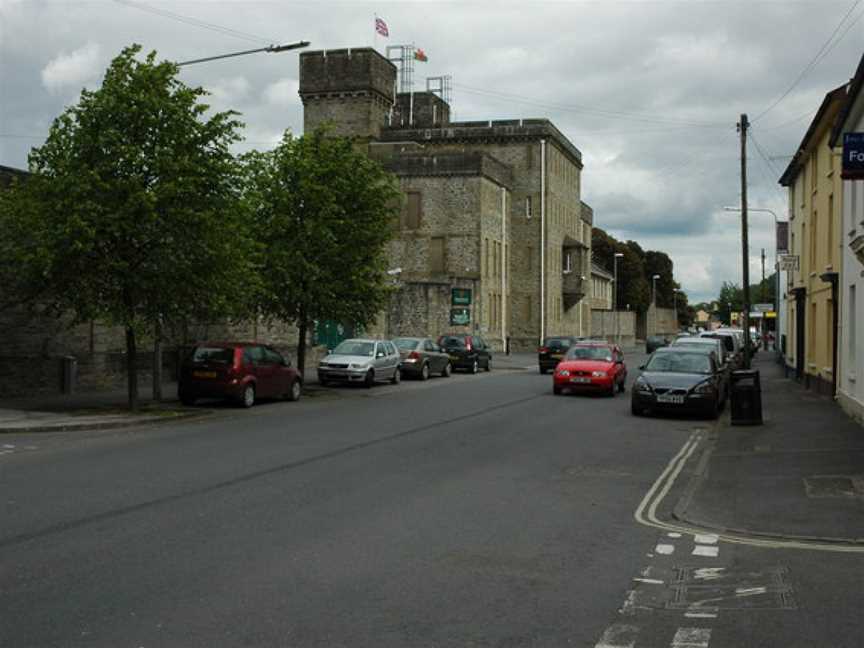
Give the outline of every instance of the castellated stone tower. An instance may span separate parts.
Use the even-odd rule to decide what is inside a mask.
[[[395,98],[394,94],[397,71],[396,66],[372,48],[304,52],[300,56],[300,68],[299,91],[304,108],[304,132],[310,132],[323,123],[332,122],[334,135],[356,137],[368,140],[377,140],[382,130],[387,124]]]

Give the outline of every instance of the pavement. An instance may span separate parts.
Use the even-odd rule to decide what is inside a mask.
[[[731,426],[729,408],[700,456],[693,480],[674,511],[674,516],[684,522],[721,532],[734,532],[769,538],[785,538],[849,544],[864,544],[864,429],[846,416],[830,397],[820,396],[785,378],[772,353],[760,352],[752,366],[760,371],[764,426]]]
[[[163,399],[158,402],[151,398],[151,385],[145,382],[139,385],[140,410],[135,414],[127,410],[127,394],[125,388],[105,391],[44,395],[27,398],[7,399],[0,401],[0,433],[43,432],[53,432],[109,429],[161,423],[182,419],[211,415],[227,408],[217,406],[208,410],[200,407],[186,408],[178,401],[176,383],[164,383],[163,388]],[[493,358],[494,370],[523,370],[536,368],[536,353],[515,353],[510,355],[495,354]],[[339,388],[321,388],[317,382],[317,371],[313,368],[307,370],[304,391],[307,396],[361,394],[366,392],[344,390]]]

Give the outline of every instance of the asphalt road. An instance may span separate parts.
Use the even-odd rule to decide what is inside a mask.
[[[864,644],[860,604],[862,573],[860,556],[764,549],[669,533],[636,522],[633,514],[693,433],[710,429],[710,421],[631,417],[628,397],[553,397],[550,377],[523,370],[493,373],[348,391],[293,403],[266,403],[248,411],[226,410],[216,418],[161,427],[85,434],[8,436],[20,451],[0,456],[0,645],[4,648],[102,646],[117,648],[250,646],[345,647],[543,646],[716,648],[723,647],[856,647]],[[677,498],[680,485],[671,484],[666,500]],[[631,380],[642,357],[631,356]]]

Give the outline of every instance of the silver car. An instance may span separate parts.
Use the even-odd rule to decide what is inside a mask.
[[[367,388],[372,386],[375,382],[388,380],[395,385],[401,381],[400,355],[395,345],[388,340],[362,339],[349,339],[342,342],[320,361],[318,368],[318,379],[321,386],[331,382],[354,382],[364,384]]]

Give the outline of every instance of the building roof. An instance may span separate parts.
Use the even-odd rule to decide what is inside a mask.
[[[416,154],[398,154],[392,157],[381,160],[384,168],[400,177],[477,175],[484,177],[503,187],[511,188],[513,184],[513,176],[511,168],[490,155],[479,152],[467,153],[442,153],[422,155]]]
[[[440,128],[418,128],[386,127],[381,131],[380,142],[411,141],[445,143],[472,143],[494,141],[531,141],[546,139],[554,142],[567,158],[580,168],[583,167],[582,154],[558,129],[549,119],[517,119],[511,120],[474,121],[452,122]]]
[[[613,281],[614,277],[613,274],[609,272],[597,264],[593,262],[591,264],[591,275],[598,275]]]
[[[837,117],[830,137],[829,144],[832,147],[836,146],[843,130],[846,121],[857,99],[859,93],[864,83],[864,55],[862,55],[855,73],[853,77],[847,86],[846,99]]]
[[[821,129],[829,124],[826,119],[831,119],[846,96],[847,85],[845,84],[827,93],[793,157],[786,169],[780,178],[779,183],[786,187],[790,186],[794,181],[803,167],[808,150],[813,143],[814,138]]]

